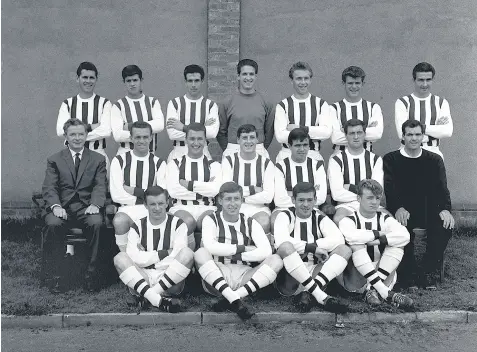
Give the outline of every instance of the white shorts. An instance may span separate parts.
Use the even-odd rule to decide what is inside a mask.
[[[262,205],[263,206],[259,205],[252,204],[242,203],[240,210],[241,213],[248,217],[252,217],[256,214],[260,212],[265,212],[269,216],[271,215],[271,211],[268,206]]]
[[[251,270],[253,270],[253,268],[247,265],[239,264],[224,264],[219,262],[215,262],[222,274],[225,280],[231,289],[235,291],[236,290],[245,284],[244,280],[244,276]],[[215,290],[210,290],[211,286],[207,284],[202,280],[203,287],[205,291],[213,295],[216,294]]]
[[[195,220],[197,221],[201,215],[205,212],[210,210],[215,212],[218,209],[214,206],[200,205],[188,205],[176,204],[170,208],[169,213],[173,214],[178,211],[181,210],[185,211],[192,215]]]
[[[276,160],[275,162],[277,163],[281,161],[285,158],[291,156],[291,152],[290,149],[286,148],[282,148],[279,152],[276,158]],[[323,158],[319,151],[309,150],[308,155],[311,158],[318,161],[323,160]]]
[[[168,157],[167,162],[169,162],[174,159],[180,158],[188,153],[188,149],[187,145],[183,146],[177,145],[178,146],[174,146]],[[205,145],[203,151],[204,155],[210,160],[212,160],[212,158],[208,149],[207,145]]]
[[[144,217],[148,215],[148,212],[146,208],[143,204],[138,204],[140,205],[128,205],[119,207],[118,212],[119,213],[120,212],[124,213],[130,217],[132,221],[135,221]]]
[[[222,157],[228,156],[240,151],[240,144],[228,143],[227,146],[226,150],[223,152],[223,156]],[[256,152],[261,155],[266,157],[269,158],[269,155],[263,144],[264,143],[261,143],[256,145]]]

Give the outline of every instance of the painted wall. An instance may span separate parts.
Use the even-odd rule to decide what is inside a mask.
[[[33,191],[39,189],[43,180],[47,157],[62,148],[62,140],[55,135],[56,122],[59,106],[64,99],[77,93],[76,68],[81,61],[93,61],[100,71],[96,92],[114,101],[125,95],[121,74],[122,67],[135,63],[142,68],[145,77],[144,90],[146,94],[158,97],[165,115],[168,100],[183,93],[183,67],[191,63],[197,63],[206,68],[207,52],[207,0],[146,1],[132,0],[96,1],[38,0],[32,1],[18,0],[2,2],[2,193],[2,202],[17,202],[28,201]],[[160,136],[159,155],[165,157],[172,146],[164,131]],[[113,141],[108,144],[108,153],[113,156],[117,147]]]
[[[412,69],[419,61],[428,61],[434,65],[437,71],[433,88],[435,94],[446,97],[450,104],[454,125],[454,137],[441,142],[448,174],[448,181],[454,206],[464,203],[477,204],[477,147],[475,141],[477,126],[475,75],[477,67],[477,6],[473,0],[430,0],[425,2],[373,0],[360,0],[352,7],[347,0],[324,0],[319,2],[302,0],[264,0],[260,1],[244,0],[242,4],[241,31],[241,58],[251,57],[259,62],[259,86],[272,100],[277,101],[293,93],[288,74],[289,67],[295,62],[301,60],[310,62],[314,72],[311,91],[329,102],[340,100],[344,93],[341,83],[341,71],[349,65],[361,66],[367,74],[364,97],[381,105],[385,121],[385,128],[382,140],[376,143],[375,151],[379,154],[387,153],[399,146],[394,124],[394,103],[397,98],[412,92]],[[323,154],[327,160],[331,150],[331,143],[325,143]],[[275,141],[274,150],[279,148]]]

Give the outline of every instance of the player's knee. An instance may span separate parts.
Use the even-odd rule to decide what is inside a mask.
[[[352,253],[356,252],[360,250],[365,249],[366,246],[364,245],[353,245],[348,247],[351,249]]]
[[[181,210],[173,214],[176,216],[180,218],[186,225],[188,229],[188,234],[194,233],[195,230],[197,226],[197,224],[193,216],[189,213],[185,211],[181,211]]]
[[[267,213],[263,212],[256,213],[253,217],[262,227],[265,233],[270,233],[271,229],[270,222],[270,217]]]
[[[282,258],[284,258],[290,255],[295,252],[295,249],[292,243],[288,241],[286,241],[279,246],[277,250],[277,254]]]
[[[92,215],[88,215],[86,221],[89,227],[98,227],[102,226],[103,222],[103,216],[100,214],[90,214]]]
[[[181,249],[177,255],[176,258],[180,263],[189,268],[191,268],[194,262],[194,253],[190,248],[186,247],[186,248]]]
[[[281,257],[277,254],[273,254],[265,260],[265,263],[273,270],[277,273],[283,268],[283,262]]]
[[[341,220],[345,217],[349,215],[351,213],[347,210],[342,208],[340,208],[336,210],[336,212],[333,217],[333,221],[338,225]]]
[[[208,210],[199,216],[199,217],[196,222],[196,230],[201,231],[202,229],[202,223],[204,218],[209,215],[213,214],[215,212],[212,210]]]
[[[124,213],[119,212],[114,216],[113,221],[113,225],[116,233],[123,234],[129,231],[130,226],[132,221],[128,215]]]
[[[334,249],[333,253],[338,255],[342,257],[347,260],[349,260],[352,254],[352,252],[351,248],[344,244],[340,245]]]
[[[122,273],[124,271],[129,267],[130,267],[134,265],[132,261],[128,255],[124,252],[120,252],[113,258],[113,262],[115,267],[118,272],[118,273]]]
[[[64,225],[65,221],[66,220],[60,219],[62,218],[57,217],[51,213],[45,217],[45,222],[46,226],[51,227],[59,227]]]
[[[199,267],[206,263],[207,261],[212,260],[212,256],[211,255],[204,247],[200,248],[194,253],[194,260],[197,266]]]
[[[270,217],[270,228],[273,233],[274,231],[274,225],[276,218],[280,212],[280,211],[275,210],[274,213],[273,211]]]

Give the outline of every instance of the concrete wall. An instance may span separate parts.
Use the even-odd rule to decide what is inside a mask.
[[[92,61],[98,67],[100,74],[96,89],[98,93],[114,100],[126,95],[120,72],[125,65],[134,63],[141,67],[145,76],[144,89],[146,94],[158,97],[165,114],[168,100],[184,92],[182,71],[185,65],[195,63],[207,67],[207,0],[145,1],[133,0],[95,1],[87,0],[77,1],[69,0],[32,1],[2,1],[2,202],[28,201],[33,190],[39,189],[43,180],[46,157],[62,148],[62,140],[56,136],[55,129],[58,109],[64,99],[77,93],[75,70],[81,61]],[[165,157],[170,149],[170,142],[163,131],[158,155]],[[108,151],[112,156],[117,147],[110,141]]]
[[[450,104],[455,127],[453,138],[442,141],[442,150],[445,156],[449,184],[454,206],[461,207],[463,203],[477,204],[477,183],[474,176],[477,171],[477,150],[475,139],[477,129],[475,75],[477,64],[477,6],[473,0],[458,1],[432,0],[421,2],[407,0],[400,2],[381,0],[361,0],[350,5],[348,0],[305,1],[271,0],[261,1],[243,0],[241,23],[241,58],[250,57],[258,60],[259,66],[259,86],[272,100],[277,101],[293,93],[288,74],[290,65],[299,60],[309,61],[315,72],[311,91],[332,103],[340,99],[344,93],[341,83],[341,71],[349,65],[360,65],[367,73],[364,97],[378,103],[382,106],[385,122],[385,130],[382,140],[377,143],[375,151],[381,155],[396,148],[398,144],[394,123],[394,103],[397,98],[412,92],[412,67],[420,61],[429,61],[436,67],[437,73],[433,89],[436,94],[446,97]],[[324,152],[326,159],[332,149],[330,143],[325,143]]]

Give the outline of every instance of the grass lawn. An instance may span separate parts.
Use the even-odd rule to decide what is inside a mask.
[[[87,293],[80,289],[53,296],[46,288],[39,288],[40,251],[39,239],[42,223],[35,220],[22,221],[2,220],[1,263],[2,272],[1,283],[1,313],[11,315],[39,315],[53,313],[131,312],[136,310],[126,304],[128,294],[124,285],[118,281],[105,288],[98,293]],[[449,244],[446,254],[447,259],[445,280],[436,292],[420,290],[409,294],[416,301],[416,310],[421,311],[444,309],[477,310],[477,229],[461,229],[456,231]],[[247,300],[256,311],[295,311],[292,298],[281,297],[271,285]],[[182,299],[186,311],[208,311],[213,299],[200,290],[200,282],[198,276],[191,276],[187,285],[191,291],[185,293]],[[352,295],[345,298],[354,312],[367,312],[375,310],[391,312],[398,311],[393,307],[383,305],[376,309],[369,308],[362,300],[362,296]]]

